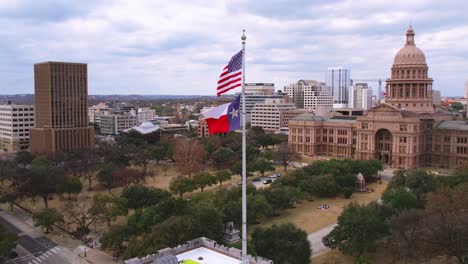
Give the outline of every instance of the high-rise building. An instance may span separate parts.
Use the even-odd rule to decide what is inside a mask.
[[[30,129],[34,127],[34,105],[17,105],[9,103],[4,105],[0,105],[0,150],[13,151],[25,150],[29,148]]]
[[[468,79],[465,83],[465,98],[468,99]]]
[[[285,99],[266,99],[264,103],[256,103],[252,111],[251,124],[252,127],[256,126],[261,127],[268,133],[272,133],[279,130],[284,127],[288,127],[288,123],[290,119],[306,112],[304,109],[297,109],[293,103],[288,103],[283,100]]]
[[[367,83],[357,83],[352,86],[350,86],[349,90],[349,94],[348,107],[351,108],[355,108],[369,110],[372,106],[372,98],[373,94],[372,92],[372,88],[367,85]]]
[[[267,95],[271,95],[274,94],[275,90],[274,91],[275,88],[273,83],[246,83],[245,86],[245,91],[250,92],[254,92],[263,94]]]
[[[342,67],[333,67],[328,69],[326,76],[326,86],[330,86],[333,98],[333,108],[348,108],[348,100],[349,94],[348,96],[349,87],[351,84],[350,70]]]
[[[87,64],[79,63],[55,62],[45,62],[34,65],[35,88],[35,128],[30,130],[30,146],[31,152],[38,153],[45,153],[58,151],[94,147],[94,128],[88,125],[87,99],[88,93]]]
[[[305,109],[316,112],[321,112],[327,112],[332,109],[333,103],[333,96],[332,98],[330,87],[324,83],[313,80],[300,80],[296,83],[284,87],[285,94],[286,92],[292,100],[296,107],[300,109]]]
[[[432,87],[433,79],[428,77],[428,68],[424,54],[420,49],[416,47],[414,36],[415,36],[414,30],[410,26],[406,34],[406,43],[404,47],[399,50],[395,57],[391,72],[391,78],[387,79],[386,94],[385,102],[395,107],[402,109],[419,113],[433,113],[434,109],[432,99]]]
[[[432,93],[432,101],[434,106],[440,106],[441,104],[441,92],[436,90],[433,90]]]

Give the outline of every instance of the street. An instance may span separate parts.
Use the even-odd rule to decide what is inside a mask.
[[[61,264],[66,264],[81,263],[78,261],[74,261],[72,257],[73,253],[64,248],[59,246],[33,229],[29,228],[25,225],[20,225],[20,223],[7,212],[0,210],[0,224],[4,226],[9,231],[18,235],[19,236],[17,250],[20,253],[18,258],[6,261],[5,263],[38,264],[42,263]],[[17,227],[21,226],[23,230]]]

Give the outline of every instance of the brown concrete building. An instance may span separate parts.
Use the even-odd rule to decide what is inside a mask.
[[[468,161],[468,122],[459,120],[452,120],[453,117],[441,112],[435,112],[432,102],[432,79],[428,78],[428,69],[423,52],[414,46],[414,30],[410,27],[407,32],[406,45],[397,53],[392,70],[392,77],[387,80],[387,90],[385,103],[372,108],[364,116],[351,116],[331,115],[322,117],[311,114],[304,114],[289,121],[289,133],[288,140],[293,149],[302,154],[311,156],[320,155],[364,160],[375,159],[381,160],[386,166],[397,168],[414,168],[424,166],[447,167],[453,167]]]
[[[88,89],[87,70],[87,64],[77,63],[55,62],[46,62],[34,64],[35,88],[35,128],[30,130],[30,146],[31,152],[40,153],[55,152],[61,150],[67,150],[85,148],[94,146],[94,129],[88,125],[87,104]]]

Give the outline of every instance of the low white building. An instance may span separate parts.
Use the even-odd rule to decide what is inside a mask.
[[[151,122],[148,121],[144,122],[138,126],[135,126],[129,129],[123,131],[128,132],[134,130],[144,135],[147,134],[160,130],[160,126],[159,125],[155,125]]]
[[[0,105],[0,149],[6,151],[17,151],[29,149],[30,128],[33,128],[35,123],[34,105],[17,105],[9,103]]]
[[[133,113],[123,113],[121,114],[103,114],[105,115],[97,114],[96,117],[97,123],[101,134],[113,135],[117,135],[122,132],[131,128],[138,125],[138,121],[137,116]]]
[[[289,120],[297,116],[306,112],[306,110],[302,109],[297,109],[293,103],[286,103],[284,99],[266,99],[264,103],[259,103],[255,104],[251,113],[251,126],[254,127],[254,126],[261,127],[268,133],[273,133],[280,130],[280,128],[288,127]]]
[[[168,248],[160,250],[157,253],[140,258],[135,258],[124,261],[125,264],[170,264],[187,263],[210,264],[241,264],[241,250],[234,248],[230,248],[216,242],[207,238],[202,237],[187,242],[186,244],[180,245],[174,248]],[[248,254],[248,264],[274,264],[271,260],[260,257],[253,257]]]
[[[333,105],[333,97],[331,92],[331,88],[324,83],[313,80],[300,80],[297,82],[284,87],[284,92],[289,95],[296,107],[300,109],[305,109],[316,112],[319,108],[321,112],[322,111],[327,112],[332,109]]]

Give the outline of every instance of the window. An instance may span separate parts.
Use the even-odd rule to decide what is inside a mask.
[[[408,125],[406,124],[400,124],[400,131],[408,131]]]
[[[402,143],[407,143],[407,137],[403,136],[401,137],[399,137],[399,142]]]
[[[361,124],[362,128],[363,129],[368,129],[368,123],[363,123]]]

